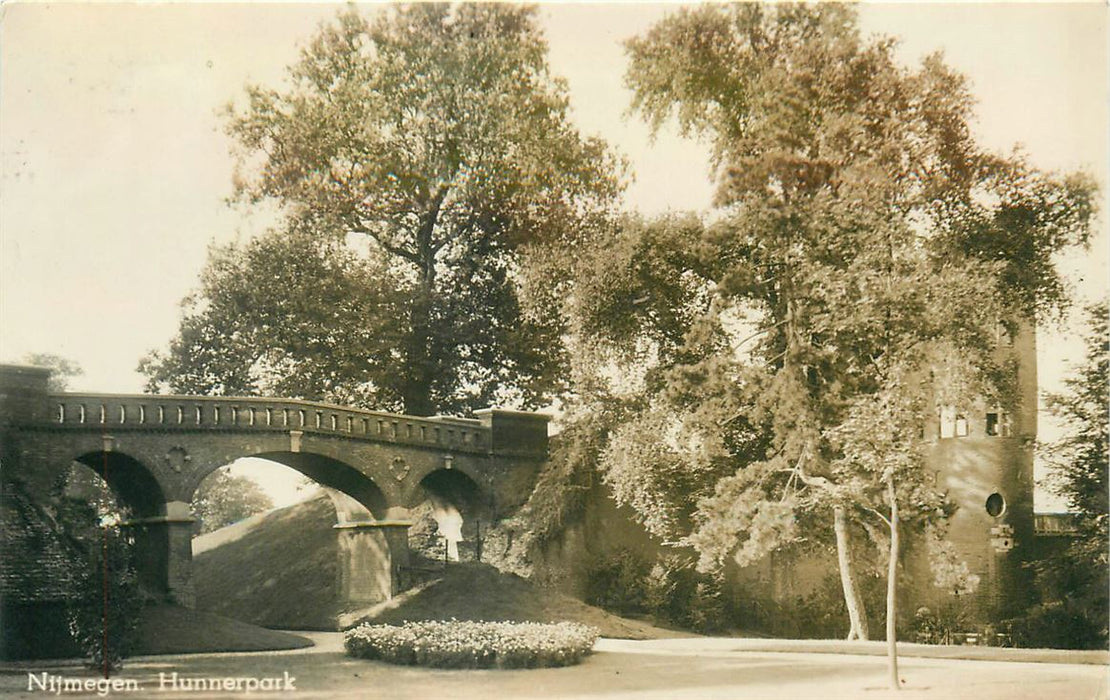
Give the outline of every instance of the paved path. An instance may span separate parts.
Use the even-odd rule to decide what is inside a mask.
[[[905,691],[898,693],[885,689],[886,669],[884,657],[822,653],[755,651],[736,647],[741,640],[703,639],[639,641],[600,640],[597,652],[577,667],[520,671],[446,671],[396,666],[344,657],[337,634],[314,634],[320,645],[311,649],[276,652],[147,657],[130,660],[120,678],[137,682],[139,691],[111,693],[109,697],[180,699],[210,697],[287,698],[387,698],[391,700],[481,700],[557,698],[663,700],[862,698],[1005,700],[1095,700],[1107,698],[1107,669],[1104,665],[982,661],[906,657],[900,663]],[[169,679],[176,672],[179,678],[281,677],[286,673],[295,678],[296,692],[215,693],[174,691],[170,685],[159,688],[159,673]],[[83,677],[83,671],[72,665],[17,669],[8,664],[0,676],[0,694],[18,697],[47,697],[43,690],[28,691],[28,670],[71,678]]]
[[[636,645],[637,648],[682,653],[691,648],[700,650],[817,653],[874,656],[887,656],[886,641],[804,640],[764,638],[699,638],[693,647],[688,639],[655,639]],[[930,645],[899,642],[899,657],[1052,663],[1110,665],[1110,651],[1077,651],[1054,649],[1037,649],[1007,648],[967,645]],[[622,640],[606,640],[605,644],[614,649],[621,644]]]

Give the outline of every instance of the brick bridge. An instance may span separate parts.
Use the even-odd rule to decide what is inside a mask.
[[[40,503],[59,497],[73,462],[83,463],[101,475],[130,513],[140,578],[147,589],[168,594],[177,602],[190,607],[196,602],[191,579],[191,541],[194,525],[190,504],[201,481],[212,472],[242,457],[259,457],[291,467],[328,488],[337,509],[342,599],[352,608],[378,602],[398,592],[408,556],[409,510],[429,497],[455,506],[466,517],[477,515],[488,522],[515,511],[527,498],[547,451],[547,416],[491,409],[476,412],[477,419],[440,417],[420,418],[289,399],[155,395],[121,395],[47,392],[49,370],[0,364],[0,474],[6,482],[19,482]]]

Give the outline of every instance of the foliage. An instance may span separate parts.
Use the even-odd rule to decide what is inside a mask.
[[[619,549],[598,559],[591,567],[587,576],[586,602],[621,615],[649,615],[659,621],[703,633],[721,632],[729,628],[735,620],[735,613],[724,592],[724,579],[722,571],[704,573],[696,570],[696,560],[688,554],[665,553],[651,559],[627,549]]]
[[[955,642],[957,634],[966,633],[969,628],[969,611],[959,598],[955,597],[938,608],[936,612],[927,607],[920,607],[915,611],[912,629],[914,633],[914,641],[921,643],[946,644],[951,644]],[[991,638],[988,643],[997,641]]]
[[[696,571],[694,559],[687,555],[675,554],[663,554],[657,558],[647,577],[646,604],[651,614],[660,620],[701,633],[718,633],[728,630],[735,622],[735,613],[724,592],[724,574],[719,570],[706,573]]]
[[[193,500],[193,514],[200,522],[198,534],[210,532],[274,507],[271,499],[257,483],[245,477],[232,475],[226,470],[219,470],[204,480],[198,488]]]
[[[68,391],[70,384],[70,379],[83,375],[83,370],[77,362],[55,354],[47,353],[32,353],[25,355],[22,361],[29,365],[51,369],[52,371],[47,384],[48,391],[57,393]]]
[[[926,535],[926,543],[934,587],[951,594],[955,598],[972,594],[978,589],[980,578],[977,574],[971,573],[967,563],[959,557],[953,544],[934,528],[930,528]]]
[[[627,44],[633,107],[656,129],[675,116],[685,133],[705,139],[712,147],[718,214],[713,223],[626,223],[591,263],[577,268],[591,294],[568,302],[583,347],[604,350],[583,360],[596,385],[611,391],[614,366],[637,379],[638,409],[613,427],[603,462],[604,477],[655,533],[693,545],[707,571],[735,555],[742,564],[831,528],[833,513],[846,511],[853,525],[837,545],[850,552],[847,534],[865,532],[882,541],[880,524],[896,505],[909,526],[945,517],[949,506],[921,480],[920,431],[935,406],[981,396],[1001,402],[1011,398],[1012,368],[993,361],[997,323],[1051,315],[1067,302],[1051,254],[1064,247],[1087,242],[1095,188],[1087,176],[1045,176],[1016,156],[1004,158],[980,150],[971,135],[972,98],[963,79],[934,55],[912,69],[898,65],[892,39],[862,39],[851,6],[733,4],[683,8]],[[657,296],[685,313],[667,316],[650,311]],[[846,570],[844,595],[851,598],[853,572]],[[662,234],[680,230],[678,246]]]
[[[1082,535],[1077,552],[1092,566],[1106,566],[1110,542],[1110,506],[1108,502],[1108,464],[1110,452],[1110,417],[1107,410],[1107,401],[1110,394],[1110,332],[1107,303],[1103,302],[1088,309],[1087,353],[1084,362],[1066,382],[1066,391],[1047,397],[1052,412],[1066,421],[1068,434],[1051,448],[1052,466],[1056,473],[1051,484],[1057,493],[1067,498],[1069,507],[1079,514],[1078,524]]]
[[[691,518],[700,498],[710,495],[716,479],[724,475],[720,466],[707,456],[705,447],[700,439],[704,433],[687,431],[681,420],[656,407],[651,407],[640,412],[635,420],[616,427],[612,432],[601,460],[606,482],[611,486],[618,503],[631,505],[649,533],[673,541],[689,531]]]
[[[568,525],[583,517],[594,478],[597,461],[607,434],[605,412],[572,411],[565,416],[563,429],[551,440],[549,456],[521,513],[528,523],[529,548],[539,548],[557,537]]]
[[[79,504],[92,510],[92,515],[83,518],[87,523],[85,528],[79,527],[79,523],[82,519],[75,516],[70,519],[67,529],[71,535],[88,541],[90,546],[98,540],[99,525],[103,523],[113,524],[124,521],[131,515],[129,510],[120,505],[115,493],[97,470],[75,461],[66,473],[60,494],[67,509],[77,508]]]
[[[1110,391],[1110,341],[1107,304],[1103,303],[1089,307],[1085,360],[1067,380],[1065,392],[1048,396],[1050,409],[1066,422],[1067,435],[1047,449],[1051,472],[1049,486],[1065,499],[1075,514],[1078,533],[1065,550],[1037,565],[1038,580],[1045,604],[1042,610],[1031,613],[1030,624],[1038,629],[1040,619],[1052,617],[1084,618],[1086,623],[1068,622],[1069,627],[1085,625],[1097,631],[1104,646],[1108,635],[1110,599],[1107,587],[1110,576],[1110,480],[1108,476],[1110,456],[1110,418],[1106,407]]]
[[[590,653],[598,635],[598,630],[580,624],[565,622],[548,624],[534,623],[452,621],[408,622],[401,626],[381,625],[363,625],[346,632],[345,645],[348,655],[358,658],[377,659],[398,664],[430,666],[440,668],[532,668],[574,665]]]
[[[371,278],[342,291],[341,297],[311,296],[344,307],[337,318],[314,301],[288,324],[281,322],[283,301],[296,308],[298,288],[264,290],[263,305],[239,333],[230,313],[206,318],[203,306],[185,322],[168,360],[154,359],[144,370],[160,384],[196,373],[218,389],[224,384],[253,385],[227,358],[264,356],[266,372],[282,377],[288,364],[307,372],[313,358],[332,350],[340,356],[325,365],[325,378],[352,394],[359,387],[378,408],[396,408],[418,415],[472,409],[494,403],[541,404],[565,382],[560,318],[544,310],[522,311],[519,295],[521,258],[540,245],[563,251],[588,233],[622,188],[623,166],[599,139],[582,137],[570,123],[566,83],[550,74],[535,8],[500,4],[420,4],[384,7],[370,22],[352,8],[321,29],[290,69],[284,90],[248,87],[246,106],[229,108],[227,127],[241,155],[236,191],[244,202],[278,204],[288,230],[359,250]],[[315,329],[308,348],[288,347],[305,325]],[[197,343],[208,351],[194,360],[186,350]],[[352,309],[362,313],[362,322],[346,329]],[[209,286],[200,299],[208,303],[222,292]],[[256,280],[253,264],[242,267]]]
[[[1019,154],[1007,158],[983,152],[975,145],[970,126],[974,104],[966,79],[946,66],[938,53],[927,57],[916,71],[900,68],[894,57],[895,41],[889,38],[861,39],[854,8],[844,5],[749,5],[695,7],[673,14],[627,45],[631,60],[626,80],[634,91],[633,105],[656,130],[674,115],[685,133],[707,139],[712,149],[718,204],[736,209],[741,221],[764,225],[768,237],[833,259],[853,252],[842,234],[844,215],[859,227],[854,233],[881,241],[888,231],[888,214],[896,227],[912,212],[918,225],[929,226],[939,246],[990,263],[1012,309],[1028,315],[1046,314],[1066,304],[1063,282],[1051,259],[1054,250],[1087,243],[1097,190],[1089,175],[1051,176],[1036,172]],[[742,288],[781,286],[778,279],[747,269],[733,279]],[[760,268],[781,262],[780,246],[750,246]]]
[[[86,654],[86,663],[92,668],[101,669],[106,673],[119,667],[132,650],[142,604],[137,578],[131,560],[131,541],[117,521],[102,524],[102,517],[94,505],[76,499],[64,499],[59,509],[58,519],[63,531],[83,555],[77,562],[72,595],[67,601],[67,611],[70,633]]]
[[[169,390],[175,393],[245,395],[264,393],[346,404],[400,407],[400,395],[394,377],[399,369],[391,349],[401,338],[397,322],[399,299],[384,265],[361,257],[337,241],[300,232],[266,235],[244,245],[213,249],[201,277],[199,291],[183,302],[184,313],[178,334],[165,354],[156,352],[144,358],[139,370],[148,376],[148,391]]]
[[[598,234],[594,246],[574,262],[574,287],[566,296],[564,309],[572,327],[571,346],[574,358],[573,393],[567,400],[568,426],[553,453],[553,462],[574,464],[579,481],[595,482],[595,470],[621,504],[630,504],[648,532],[669,542],[685,534],[699,498],[710,493],[716,480],[729,470],[733,451],[757,452],[761,438],[741,419],[720,426],[720,416],[727,412],[735,413],[737,395],[728,361],[717,354],[722,350],[718,314],[712,306],[711,282],[702,274],[696,249],[704,235],[702,222],[694,216],[666,216],[650,221],[628,216],[615,227]],[[536,494],[544,494],[542,478]]]
[[[1031,648],[1087,649],[1106,649],[1106,633],[1097,621],[1084,611],[1074,609],[1059,600],[1032,607],[1023,617],[1004,622],[1003,628],[1009,630],[1015,646]]]
[[[596,560],[587,572],[587,585],[585,602],[625,616],[648,613],[648,576],[651,571],[651,563],[641,555],[626,549],[619,549]]]

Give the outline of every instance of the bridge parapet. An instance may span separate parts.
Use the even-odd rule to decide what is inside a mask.
[[[45,418],[40,414],[30,421],[33,425],[72,430],[90,429],[184,431],[251,430],[324,434],[355,439],[435,447],[467,452],[488,453],[491,448],[491,427],[478,420],[440,417],[425,418],[347,408],[329,404],[297,400],[253,397],[201,397],[197,396],[56,393],[47,395],[49,410]]]

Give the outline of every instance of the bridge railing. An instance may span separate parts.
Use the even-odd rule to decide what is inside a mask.
[[[443,447],[455,450],[488,451],[491,441],[491,429],[477,420],[442,417],[424,418],[346,408],[328,404],[296,400],[249,397],[207,397],[164,395],[113,395],[70,393],[49,394],[52,410],[50,423],[61,428],[88,429],[93,427],[176,431],[225,430],[294,431],[342,436],[368,440]]]

